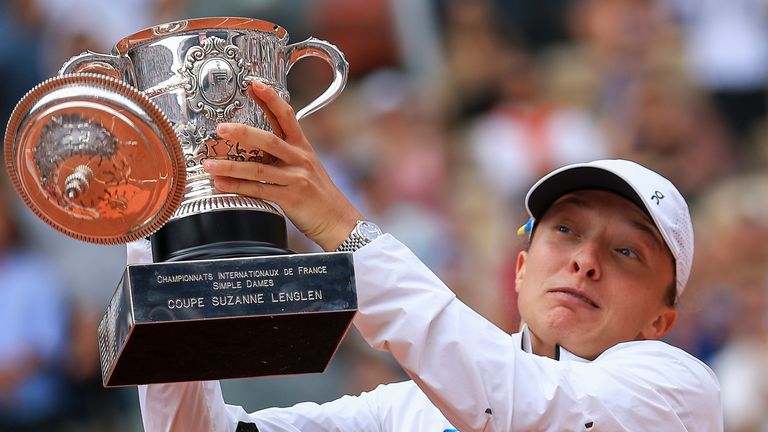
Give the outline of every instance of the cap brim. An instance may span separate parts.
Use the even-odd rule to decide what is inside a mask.
[[[529,193],[526,203],[529,212],[534,219],[539,219],[543,214],[557,199],[566,194],[580,190],[588,189],[609,191],[625,197],[636,205],[653,220],[642,199],[633,188],[621,177],[606,169],[592,166],[574,166],[560,171],[556,171],[544,178],[533,187]]]

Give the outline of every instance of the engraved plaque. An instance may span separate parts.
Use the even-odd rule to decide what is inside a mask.
[[[204,99],[210,103],[216,105],[225,105],[234,97],[236,89],[234,81],[234,73],[230,65],[221,59],[216,58],[205,61],[201,66],[199,74],[201,92]]]
[[[148,264],[128,266],[99,327],[99,341],[104,385],[108,387],[153,383],[265,376],[269,375],[321,372],[325,369],[349,326],[357,308],[352,253],[321,253],[282,256],[208,260],[189,262]]]

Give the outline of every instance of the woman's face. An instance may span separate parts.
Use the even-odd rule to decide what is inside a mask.
[[[653,223],[637,206],[621,196],[606,191],[585,190],[564,195],[551,206],[539,221],[529,250],[518,257],[517,277],[518,303],[522,319],[528,324],[534,342],[540,340],[546,349],[558,345],[583,358],[593,359],[610,347],[622,342],[660,338],[670,330],[676,316],[675,309],[665,303],[667,291],[674,280],[674,260],[661,235]]]

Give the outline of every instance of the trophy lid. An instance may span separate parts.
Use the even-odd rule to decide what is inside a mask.
[[[60,232],[80,240],[101,244],[119,244],[148,236],[161,227],[172,215],[181,202],[186,181],[184,160],[180,145],[170,122],[157,106],[138,90],[116,79],[100,75],[83,73],[55,77],[40,84],[27,93],[16,106],[9,121],[4,142],[5,163],[14,186],[24,201],[41,219]]]

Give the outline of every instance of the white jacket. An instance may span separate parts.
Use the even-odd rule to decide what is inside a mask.
[[[722,431],[723,425],[718,383],[711,369],[684,351],[659,341],[642,341],[617,344],[589,363],[560,348],[558,360],[531,354],[527,332],[508,335],[466,306],[402,244],[387,234],[354,253],[359,312],[353,322],[372,347],[390,352],[414,381],[382,386],[356,397],[347,396],[325,404],[302,403],[289,408],[273,408],[249,414],[240,407],[225,404],[217,381],[140,386],[139,393],[145,431],[235,431],[239,422],[256,423],[260,432],[285,431],[440,431],[450,430],[483,431]],[[132,253],[129,246],[129,261],[147,262],[147,250]]]

